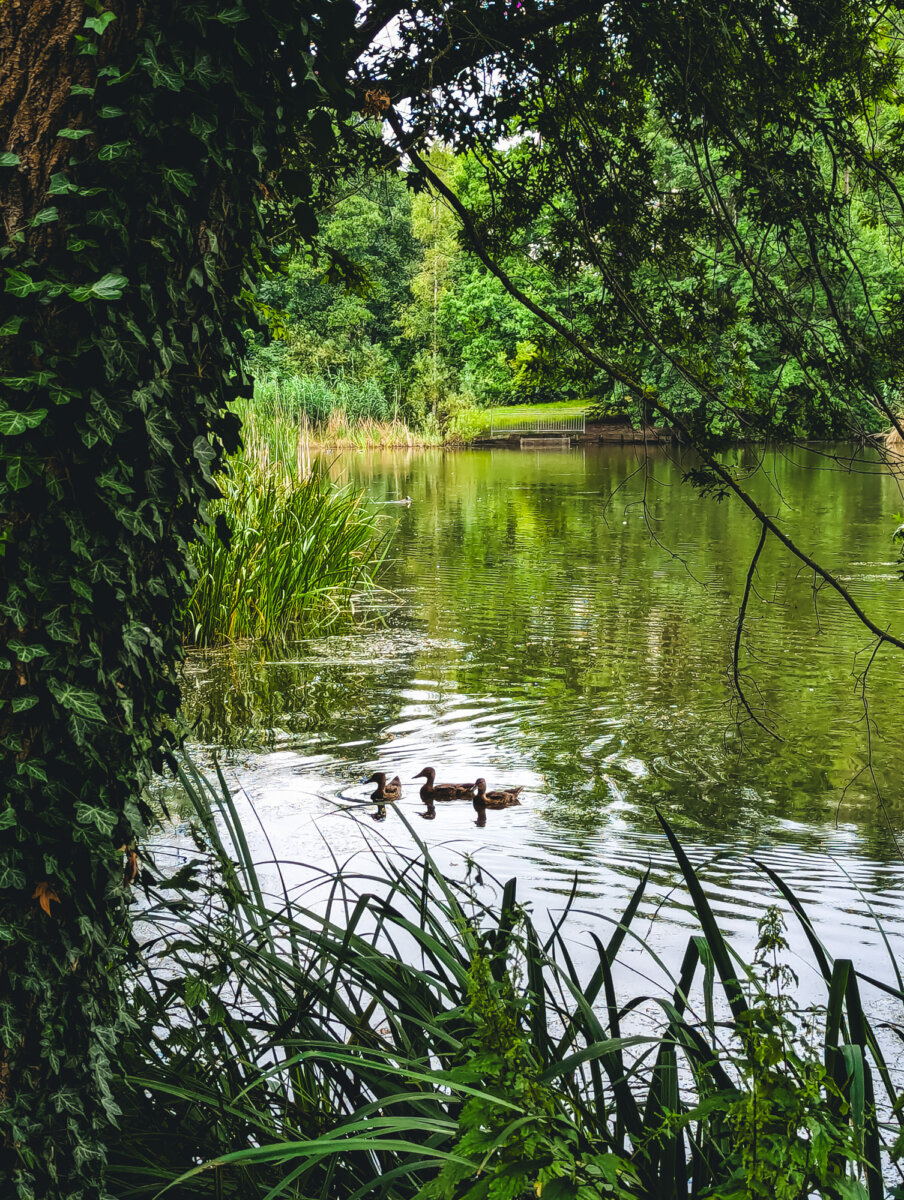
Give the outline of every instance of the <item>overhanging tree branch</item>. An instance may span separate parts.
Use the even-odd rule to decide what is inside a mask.
[[[387,119],[403,151],[418,170],[458,215],[472,251],[510,294],[595,366],[606,373],[609,378],[624,385],[635,397],[644,399],[661,414],[673,429],[677,430],[727,488],[744,504],[766,530],[774,535],[788,551],[817,575],[840,597],[859,621],[880,641],[904,650],[904,641],[877,625],[867,614],[840,580],[797,544],[759,505],[709,449],[699,443],[682,418],[620,366],[599,353],[553,314],[535,302],[520,288],[486,250],[470,214],[452,190],[429,166],[406,135],[398,114],[390,110]],[[676,360],[675,365],[690,385],[715,402],[719,402],[719,396],[691,375]]]

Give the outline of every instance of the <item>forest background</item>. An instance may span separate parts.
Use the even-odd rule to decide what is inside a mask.
[[[540,317],[523,306],[473,252],[452,207],[435,191],[417,190],[418,176],[396,165],[394,169],[354,173],[336,181],[320,212],[317,242],[283,249],[281,269],[271,269],[258,280],[255,307],[266,323],[247,332],[248,368],[255,381],[255,402],[242,413],[277,414],[308,423],[315,440],[350,438],[356,427],[372,441],[468,442],[489,429],[489,409],[518,405],[584,409],[591,419],[642,426],[650,419],[641,398],[592,365]],[[619,356],[633,364],[635,378],[658,395],[710,445],[767,438],[826,439],[873,435],[888,427],[882,412],[854,397],[832,404],[786,351],[780,330],[763,322],[755,309],[750,280],[723,232],[702,227],[696,237],[697,271],[676,263],[665,277],[641,263],[635,280],[651,309],[662,311],[705,279],[706,337],[721,374],[719,403],[685,380],[640,327],[619,327],[613,338]],[[580,246],[560,244],[554,199],[510,232],[499,260],[510,279],[580,337],[590,337],[606,296],[599,273],[580,259]],[[858,278],[845,302],[844,320],[866,341],[875,310],[895,309],[904,294],[903,266],[874,207],[858,196],[851,199],[850,240]],[[467,211],[491,218],[494,202],[481,158],[435,141],[423,158]],[[695,191],[693,171],[681,149],[661,131],[646,130],[661,191],[652,204]],[[809,320],[829,337],[835,320],[825,293],[813,292]],[[531,154],[531,144],[515,144],[499,152],[507,170]],[[766,257],[763,264],[781,287],[788,283],[788,260]],[[887,362],[875,383],[897,404],[894,370]],[[742,242],[757,233],[743,213],[736,216]],[[803,271],[791,288],[801,299],[810,289]],[[714,318],[721,306],[732,316],[722,329]]]

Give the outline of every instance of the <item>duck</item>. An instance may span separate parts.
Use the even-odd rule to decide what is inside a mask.
[[[434,767],[426,767],[413,778],[424,778],[428,781],[420,788],[420,796],[424,803],[430,806],[437,801],[446,801],[466,797],[473,791],[475,783],[464,784],[434,783],[436,773]]]
[[[386,773],[382,772],[375,772],[372,776],[362,782],[367,783],[377,783],[377,788],[371,795],[371,799],[378,802],[397,801],[401,796],[401,779],[396,775],[388,784]]]
[[[480,814],[481,809],[500,809],[520,805],[518,797],[523,789],[523,785],[521,786],[499,789],[487,792],[485,779],[477,778],[475,785],[476,793],[473,799],[474,809]]]
[[[378,801],[376,813],[369,814],[373,821],[378,822],[385,821],[387,818],[387,812],[386,805]]]

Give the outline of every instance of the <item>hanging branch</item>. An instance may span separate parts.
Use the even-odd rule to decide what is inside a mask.
[[[688,426],[679,416],[622,368],[603,356],[557,318],[526,295],[486,250],[470,214],[455,194],[430,168],[406,136],[398,114],[390,109],[387,119],[407,157],[453,209],[459,217],[473,252],[484,265],[502,284],[505,290],[614,381],[623,384],[634,397],[644,399],[693,447],[713,473],[749,510],[766,530],[774,535],[790,553],[801,561],[838,594],[858,620],[880,641],[904,650],[904,641],[878,626],[864,611],[841,581],[796,544],[737,481],[729,470],[721,464],[712,452],[697,442]],[[719,403],[719,397],[708,385],[696,378],[679,362],[673,360],[675,366],[689,384],[714,403]]]
[[[747,699],[741,682],[739,662],[741,641],[746,613],[758,561],[765,544],[768,532],[766,525],[761,525],[759,541],[749,566],[745,587],[738,617],[732,656],[732,669],[734,686],[739,699],[747,713],[754,723],[772,737],[781,742],[783,738],[756,716]]]

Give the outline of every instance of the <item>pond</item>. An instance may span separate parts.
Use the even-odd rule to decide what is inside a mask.
[[[652,868],[649,936],[662,950],[684,943],[692,921],[674,888],[679,877],[655,812],[665,814],[702,870],[720,919],[742,948],[753,945],[756,920],[776,893],[753,858],[782,873],[808,907],[831,950],[886,978],[890,969],[871,912],[881,916],[895,949],[902,949],[904,806],[899,729],[904,693],[900,653],[881,650],[862,684],[873,643],[843,604],[772,539],[763,553],[745,625],[742,664],[751,705],[778,738],[739,718],[728,673],[739,606],[759,529],[736,501],[701,497],[681,478],[692,464],[673,451],[588,446],[565,450],[384,451],[336,457],[332,471],[368,489],[391,536],[381,601],[351,633],[299,643],[277,658],[257,647],[191,656],[185,672],[185,710],[200,745],[226,755],[227,777],[249,796],[283,859],[321,861],[354,853],[366,837],[407,847],[411,835],[391,811],[387,821],[345,818],[335,801],[370,793],[360,782],[377,769],[402,777],[404,810],[417,832],[445,861],[472,855],[489,877],[519,877],[520,894],[542,910],[559,908],[574,886],[586,923],[596,914],[617,915],[643,869]],[[901,634],[901,579],[892,535],[902,503],[896,478],[865,461],[847,472],[818,449],[735,451],[725,458],[807,552],[832,569],[879,624]],[[442,779],[525,785],[520,807],[490,814],[481,828],[469,803],[437,805],[435,820],[424,820],[413,776],[430,764]]]

